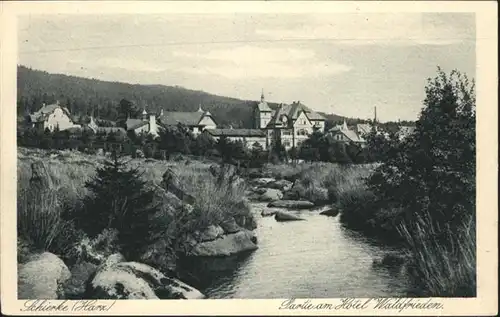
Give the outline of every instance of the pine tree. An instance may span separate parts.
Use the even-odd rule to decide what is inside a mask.
[[[127,168],[126,164],[115,153],[112,161],[105,161],[103,168],[98,168],[96,176],[85,184],[93,195],[87,198],[84,210],[77,221],[80,227],[91,236],[98,235],[104,228],[113,228],[118,230],[119,245],[124,255],[129,257],[142,248],[147,242],[151,226],[150,217],[158,210],[157,206],[152,204],[154,192],[146,188],[146,182],[141,180],[141,174],[137,168]]]

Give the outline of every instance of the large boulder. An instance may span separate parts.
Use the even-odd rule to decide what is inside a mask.
[[[309,209],[315,207],[314,203],[310,202],[311,201],[291,200],[277,200],[279,201],[274,201],[269,203],[267,206],[270,207],[278,208],[297,209]]]
[[[275,179],[273,178],[258,178],[253,180],[252,179],[252,183],[257,186],[266,186],[271,183],[275,181]]]
[[[201,242],[212,241],[217,239],[223,235],[224,231],[220,226],[210,225],[204,230],[199,234],[199,241]]]
[[[339,209],[335,208],[333,208],[320,212],[320,215],[330,216],[332,217],[336,217],[339,213]]]
[[[276,210],[268,209],[264,209],[263,211],[262,209],[261,215],[264,217],[271,216],[275,215],[277,211]]]
[[[277,211],[275,215],[275,220],[278,221],[299,221],[306,220],[290,213],[281,211]]]
[[[267,184],[266,186],[270,188],[282,190],[280,191],[286,191],[292,188],[293,183],[287,180],[281,179],[282,180],[277,180],[273,182]]]
[[[242,230],[242,228],[238,225],[233,217],[230,217],[229,219],[221,223],[220,226],[223,230],[225,234],[230,234],[238,232]]]
[[[258,188],[254,188],[253,191],[255,193],[261,195],[265,193],[267,193],[265,192],[269,189],[268,188],[260,187],[256,187]]]
[[[34,256],[24,264],[19,265],[18,270],[18,299],[59,299],[64,297],[63,292],[63,284],[69,279],[71,275],[69,270],[62,260],[52,253],[46,252]]]
[[[248,230],[242,230],[236,233],[225,235],[221,238],[213,241],[203,242],[198,244],[188,252],[187,256],[194,256],[213,257],[228,256],[247,251],[257,250],[256,238],[253,232]]]
[[[98,270],[88,281],[84,298],[89,299],[200,299],[205,297],[203,294],[194,288],[176,279],[165,276],[164,274],[148,265],[136,262],[122,262],[119,255],[114,259],[109,260],[102,266]]]
[[[266,202],[270,202],[282,199],[283,195],[281,191],[277,189],[273,189],[269,188],[264,193],[259,196],[258,200],[261,201]]]

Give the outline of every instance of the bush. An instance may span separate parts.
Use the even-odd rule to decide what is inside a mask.
[[[475,294],[475,243],[472,243],[475,230],[475,206],[476,188],[475,179],[476,161],[475,124],[475,86],[466,77],[454,70],[448,75],[438,68],[438,75],[433,79],[429,79],[426,88],[426,99],[414,133],[402,141],[391,144],[386,153],[386,161],[376,169],[369,181],[370,188],[376,195],[381,208],[399,207],[404,210],[401,230],[409,251],[416,264],[414,274],[420,282],[421,291],[438,296],[458,296]]]
[[[103,168],[97,168],[97,175],[85,185],[92,193],[85,201],[85,206],[78,216],[78,224],[89,236],[93,237],[100,233],[106,228],[118,229],[119,245],[126,258],[132,258],[134,254],[148,243],[149,230],[151,225],[149,217],[158,210],[152,203],[154,193],[145,187],[146,182],[141,180],[141,175],[137,168],[128,169],[125,164],[115,156],[114,161],[106,161]]]

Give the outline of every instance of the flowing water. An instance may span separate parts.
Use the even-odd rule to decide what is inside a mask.
[[[388,297],[405,296],[408,285],[401,270],[373,266],[373,260],[382,257],[389,249],[378,246],[369,240],[343,227],[339,222],[338,217],[327,217],[319,214],[320,210],[290,211],[307,220],[305,221],[278,222],[272,217],[261,217],[260,213],[266,204],[256,203],[251,206],[257,217],[258,227],[255,231],[257,236],[259,249],[248,254],[233,257],[198,261],[190,264],[189,272],[185,275],[187,280],[210,298],[236,298],[259,299],[284,298],[302,298],[321,297],[325,298],[348,297]]]

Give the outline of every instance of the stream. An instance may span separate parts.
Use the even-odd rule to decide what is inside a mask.
[[[257,218],[258,227],[255,231],[258,241],[259,249],[251,253],[224,258],[208,259],[200,259],[193,263],[188,263],[183,274],[186,281],[211,298],[217,299],[224,298],[264,299],[281,298],[327,298],[350,297],[401,297],[406,295],[408,286],[402,270],[373,266],[373,260],[382,257],[384,253],[393,249],[378,245],[357,233],[343,227],[339,221],[339,217],[329,217],[319,214],[321,209],[315,210],[289,211],[307,220],[305,221],[278,222],[272,217],[261,217],[261,211],[267,208],[265,203],[252,203],[252,209]]]

